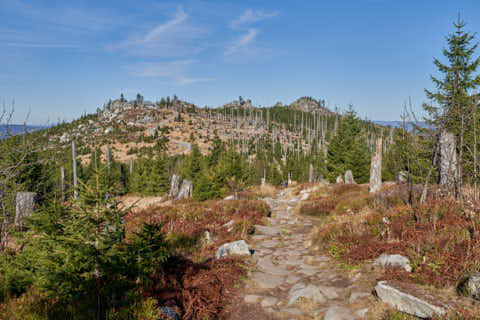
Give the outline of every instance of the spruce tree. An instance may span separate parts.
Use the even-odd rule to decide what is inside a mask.
[[[369,181],[370,158],[370,153],[362,133],[361,123],[351,105],[340,122],[336,135],[331,142],[328,149],[327,162],[328,178],[333,183],[338,175],[343,176],[347,170],[351,170],[357,183],[365,183]]]
[[[453,24],[456,31],[446,37],[447,47],[443,49],[443,55],[448,62],[444,63],[435,57],[434,64],[444,78],[430,77],[436,88],[435,92],[425,89],[427,97],[432,100],[433,104],[424,104],[424,108],[430,117],[424,119],[435,128],[447,131],[455,134],[458,154],[457,181],[460,186],[464,177],[468,179],[472,176],[464,174],[464,168],[472,168],[472,145],[474,140],[472,126],[478,126],[478,119],[474,119],[474,115],[479,113],[473,110],[479,107],[474,104],[472,95],[480,83],[480,75],[476,74],[480,61],[480,57],[474,57],[479,44],[475,40],[475,35],[464,30],[466,24],[459,16],[457,21]]]

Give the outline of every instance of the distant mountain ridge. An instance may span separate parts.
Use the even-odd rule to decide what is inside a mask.
[[[402,128],[403,126],[403,121],[388,121],[374,120],[371,122],[384,126],[389,126],[393,128]],[[416,124],[421,127],[425,128],[428,127],[428,124],[424,122],[417,122]],[[411,129],[412,125],[411,123],[406,123],[407,127]]]
[[[27,132],[30,132],[43,129],[48,127],[49,126],[37,125],[26,125],[26,126],[22,124],[0,124],[0,138],[4,138],[8,135],[15,135],[20,134],[24,132],[24,130],[27,130]]]

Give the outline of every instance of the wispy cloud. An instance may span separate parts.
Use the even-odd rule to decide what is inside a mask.
[[[211,78],[193,77],[185,75],[187,68],[195,62],[195,60],[190,59],[186,60],[180,60],[165,62],[154,62],[138,63],[133,65],[128,68],[131,73],[136,76],[141,77],[163,78],[163,79],[182,85],[186,85],[201,82],[215,80]]]
[[[231,43],[227,45],[223,53],[227,56],[234,54],[238,52],[247,48],[254,40],[258,34],[260,30],[253,28],[251,28],[245,33],[240,36]]]
[[[235,29],[239,29],[243,27],[246,27],[254,23],[270,18],[276,17],[280,14],[279,13],[278,11],[269,12],[265,12],[260,10],[256,10],[248,9],[246,11],[237,18],[230,23],[230,28]]]
[[[119,50],[123,50],[130,55],[144,57],[167,58],[176,58],[189,56],[201,52],[204,48],[196,41],[206,34],[207,30],[203,28],[197,27],[192,25],[189,20],[189,15],[183,9],[179,8],[171,18],[142,33],[131,36],[119,44],[109,46],[108,49]]]

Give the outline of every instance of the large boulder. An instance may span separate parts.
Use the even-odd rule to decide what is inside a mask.
[[[355,181],[351,170],[347,170],[345,173],[345,184],[356,184],[356,182]]]
[[[408,173],[405,171],[401,171],[397,173],[396,182],[399,183],[403,183],[407,182],[408,177]]]
[[[16,210],[14,222],[15,226],[19,226],[19,227],[23,228],[24,222],[24,218],[30,217],[35,208],[37,201],[37,194],[34,192],[18,192],[16,195]]]
[[[240,240],[238,241],[226,243],[219,247],[216,253],[216,258],[219,259],[223,257],[225,257],[233,255],[250,255],[251,253],[247,244],[244,240]]]
[[[410,265],[410,260],[407,258],[401,255],[397,254],[384,254],[386,253],[382,254],[375,260],[374,265],[381,265],[382,267],[401,268],[408,272],[412,272],[412,268]]]
[[[428,300],[433,300],[428,302],[425,297],[418,297],[406,292],[406,290],[400,289],[389,284],[385,281],[381,281],[376,284],[375,291],[381,301],[394,307],[401,311],[420,318],[429,319],[436,315],[442,316],[446,313],[446,309],[439,305],[438,300],[433,304],[434,298]]]
[[[177,200],[184,199],[191,197],[193,192],[193,185],[192,181],[188,180],[184,179],[186,180],[183,180],[180,190],[176,198]]]
[[[475,274],[471,274],[467,280],[465,288],[467,293],[472,297],[477,300],[480,300],[480,273],[473,273]]]

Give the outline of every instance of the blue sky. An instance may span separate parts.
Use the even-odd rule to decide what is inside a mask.
[[[0,0],[0,99],[8,108],[15,99],[15,121],[22,122],[29,111],[29,123],[39,124],[77,117],[84,112],[93,112],[110,98],[116,98],[123,92],[127,98],[134,98],[137,92],[154,101],[173,94],[202,106],[219,106],[241,96],[252,99],[256,105],[271,105],[278,101],[289,103],[301,95],[325,99],[331,107],[345,108],[351,102],[361,117],[378,120],[398,120],[403,105],[410,97],[416,111],[425,100],[424,88],[433,88],[428,75],[436,73],[432,61],[433,57],[440,57],[445,35],[453,31],[452,23],[460,12],[468,24],[467,29],[473,32],[480,31],[480,1],[341,0],[331,1],[282,0],[278,1],[229,0],[135,1]]]

